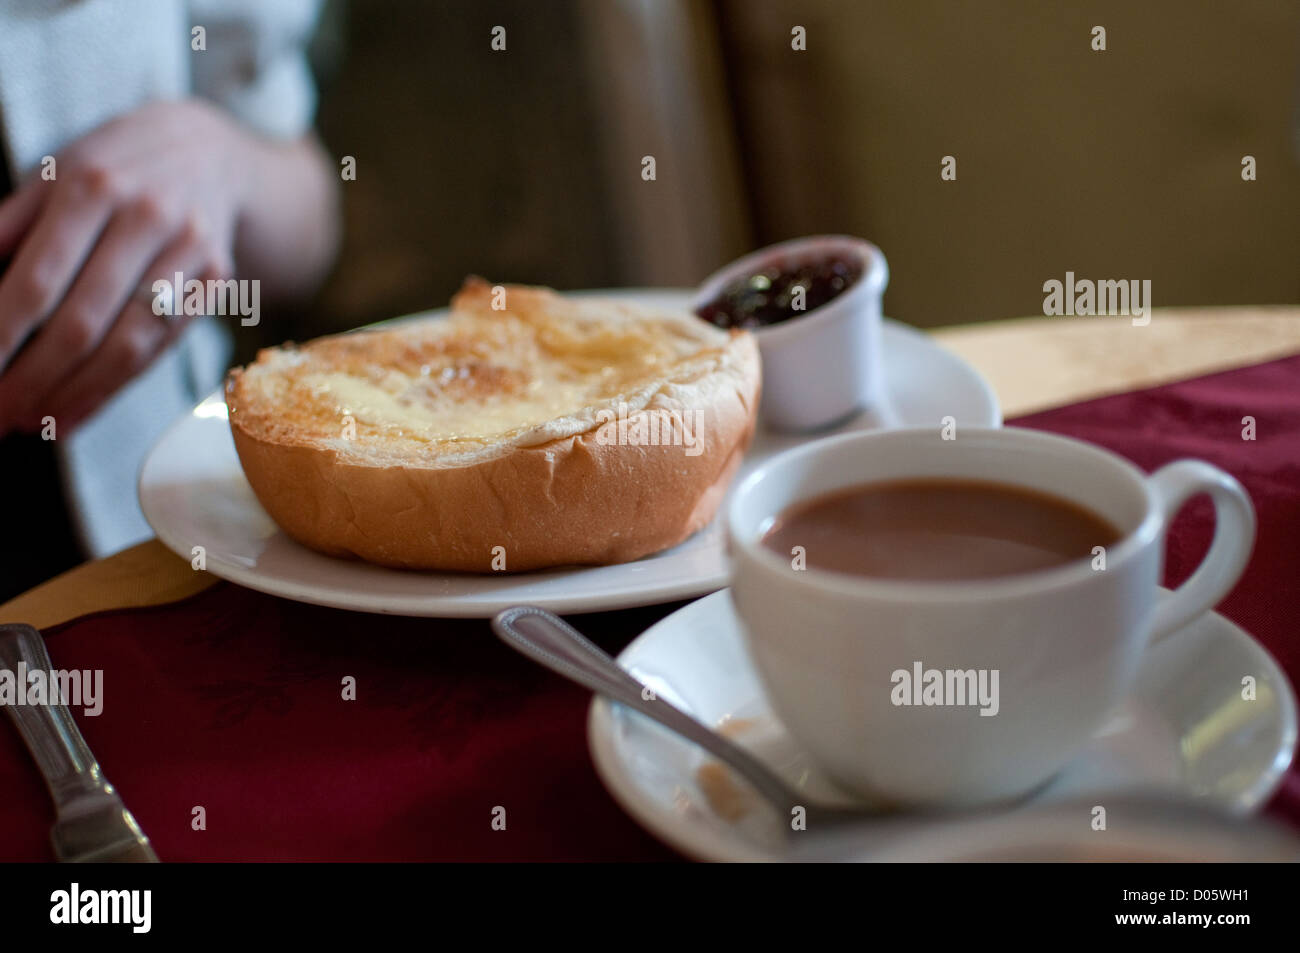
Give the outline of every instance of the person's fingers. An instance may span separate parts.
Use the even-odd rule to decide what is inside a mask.
[[[100,170],[74,175],[69,182],[60,182],[45,203],[0,281],[0,374],[32,331],[62,299],[85,260],[89,256],[110,216],[118,187],[111,173]]]
[[[37,430],[46,416],[56,421],[60,434],[69,432],[93,413],[111,395],[134,376],[146,368],[178,333],[181,322],[171,325],[165,319],[153,314],[150,305],[139,298],[131,300],[111,328],[93,357],[76,370],[57,390],[57,394],[44,412],[24,422],[28,429]]]
[[[36,219],[43,204],[50,194],[54,183],[35,175],[0,203],[0,262],[11,257]]]
[[[168,244],[170,226],[165,212],[149,199],[139,199],[122,205],[105,228],[93,252],[54,313],[0,377],[0,433],[48,405],[55,388],[76,367],[90,357],[138,287],[139,280],[160,249]]]
[[[51,396],[44,413],[33,413],[21,422],[26,429],[38,430],[45,415],[53,417],[61,430],[73,428],[91,414],[120,387],[142,370],[180,333],[188,319],[181,317],[171,318],[154,314],[153,298],[140,294],[130,300],[94,355],[61,381]],[[202,280],[219,273],[221,266],[205,235],[196,227],[189,227],[145,269],[139,288],[151,289],[155,280],[162,279],[172,282],[176,273],[199,275]]]

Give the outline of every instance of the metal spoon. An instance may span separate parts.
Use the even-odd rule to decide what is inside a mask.
[[[507,644],[542,665],[606,697],[637,710],[699,746],[729,766],[750,783],[788,823],[782,825],[788,833],[799,828],[788,822],[800,809],[807,831],[852,822],[860,823],[869,815],[866,808],[856,809],[813,804],[742,747],[721,736],[655,694],[653,690],[618,665],[616,661],[556,615],[539,607],[519,606],[501,612],[491,621],[494,632]]]

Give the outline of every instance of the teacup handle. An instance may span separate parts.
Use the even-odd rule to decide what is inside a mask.
[[[1218,603],[1238,580],[1248,561],[1254,543],[1256,519],[1250,498],[1239,482],[1229,474],[1205,462],[1194,460],[1180,460],[1162,467],[1148,478],[1163,514],[1162,543],[1169,524],[1188,499],[1201,493],[1210,494],[1215,510],[1215,529],[1210,548],[1193,574],[1155,610],[1149,645],[1176,631]]]

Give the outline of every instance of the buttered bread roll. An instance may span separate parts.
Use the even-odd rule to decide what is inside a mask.
[[[685,312],[654,310],[608,300],[563,297],[547,289],[491,285],[471,278],[452,301],[451,315],[263,350],[252,364],[229,374],[226,396],[234,442],[248,480],[265,510],[289,536],[321,552],[402,568],[490,572],[630,561],[677,544],[710,522],[752,436],[760,386],[759,355],[750,333],[724,331]]]

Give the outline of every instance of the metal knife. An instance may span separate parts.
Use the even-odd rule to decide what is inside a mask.
[[[154,862],[158,860],[148,840],[112,785],[106,780],[65,704],[5,705],[47,783],[56,807],[56,820],[51,833],[55,856],[62,862]],[[34,627],[24,624],[0,624],[0,668],[7,668],[17,676],[19,662],[25,662],[28,670],[51,671],[52,666],[41,635]]]

